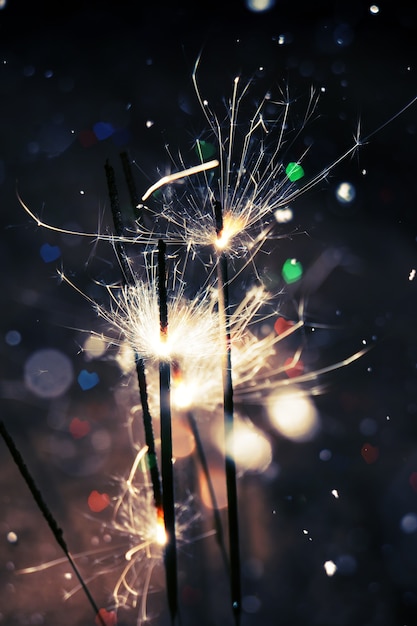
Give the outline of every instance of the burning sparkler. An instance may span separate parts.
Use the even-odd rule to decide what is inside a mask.
[[[122,567],[113,591],[115,607],[141,597],[138,624],[147,620],[146,600],[154,568],[165,560],[167,592],[172,623],[177,615],[176,543],[182,533],[181,516],[175,501],[172,458],[171,413],[189,411],[190,424],[203,457],[196,416],[201,408],[225,415],[226,480],[228,489],[230,568],[232,607],[237,623],[240,615],[240,580],[237,495],[233,424],[235,408],[249,403],[277,407],[276,391],[291,385],[308,386],[310,394],[316,391],[321,377],[360,358],[368,348],[363,348],[335,363],[310,371],[301,368],[301,346],[286,360],[278,357],[286,339],[306,326],[302,304],[296,320],[287,320],[280,331],[273,330],[260,337],[256,331],[258,322],[276,319],[278,310],[270,304],[277,299],[260,284],[247,291],[237,304],[230,302],[228,290],[231,282],[252,264],[257,279],[256,256],[279,222],[278,210],[286,208],[301,195],[319,183],[344,159],[353,153],[363,141],[359,138],[338,158],[304,182],[303,152],[296,161],[287,159],[289,148],[314,116],[318,99],[316,92],[311,92],[301,126],[292,133],[288,130],[290,106],[288,93],[275,101],[269,93],[257,104],[247,120],[241,120],[242,108],[251,86],[236,78],[226,112],[228,121],[226,126],[202,96],[197,79],[198,59],[192,77],[196,94],[215,146],[213,158],[202,138],[195,142],[199,163],[189,165],[181,155],[175,161],[175,172],[162,177],[145,192],[139,205],[142,214],[158,218],[150,230],[145,226],[147,220],[139,219],[134,227],[128,228],[122,223],[111,168],[106,164],[115,234],[83,233],[62,229],[44,222],[18,197],[24,209],[37,225],[55,231],[110,242],[114,245],[122,273],[122,285],[105,285],[109,298],[109,306],[99,305],[83,293],[112,331],[105,339],[109,345],[128,346],[134,355],[142,408],[145,419],[146,447],[133,442],[137,453],[127,478],[120,481],[121,492],[116,499],[110,529],[128,539],[128,548],[123,552]],[[153,439],[151,413],[160,413],[161,437],[162,495],[157,468],[157,447]],[[197,261],[202,269],[198,290],[192,292],[186,278],[186,267],[192,261]],[[124,248],[124,244],[140,244],[142,261],[136,268]],[[152,475],[151,484],[138,481],[138,470],[147,455]],[[123,163],[132,203],[136,206],[137,196],[125,154]],[[229,261],[242,257],[244,265],[230,271]],[[77,290],[75,284],[61,271],[61,278]],[[165,262],[174,263],[174,270],[168,273]],[[167,255],[165,245],[178,247]],[[218,272],[216,286],[213,275],[216,267]],[[264,307],[271,305],[272,310],[265,314]],[[204,462],[206,481],[210,475]],[[271,119],[271,109],[279,113]],[[217,534],[222,534],[217,519]]]

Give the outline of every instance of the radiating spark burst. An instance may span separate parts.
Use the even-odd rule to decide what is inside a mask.
[[[156,571],[163,567],[164,546],[166,542],[163,513],[155,507],[152,489],[147,477],[146,457],[147,447],[140,447],[135,443],[136,454],[127,477],[114,478],[118,493],[112,500],[113,513],[110,521],[101,523],[101,533],[107,533],[114,539],[119,540],[105,547],[85,551],[71,556],[75,560],[90,561],[93,572],[86,582],[117,573],[117,578],[112,589],[111,608],[116,610],[121,607],[138,609],[137,625],[146,623],[149,618],[147,603],[149,594],[153,592],[162,591],[164,585],[152,583],[156,575]],[[200,517],[192,495],[189,495],[183,503],[176,503],[176,536],[179,547],[203,539],[215,532],[210,530],[202,535],[196,535],[195,527]],[[18,570],[16,574],[27,574],[34,573],[67,563],[66,556],[42,564]],[[81,590],[81,585],[77,584],[63,594],[65,601]]]
[[[186,176],[186,165],[181,153],[176,159],[168,149],[174,171],[180,169],[183,176],[165,176],[142,196],[147,200],[155,187],[163,193],[153,200],[156,208],[149,209],[159,221],[166,220],[166,227],[159,235],[175,241],[182,240],[187,247],[212,246],[236,256],[253,256],[271,234],[278,220],[280,209],[288,209],[288,205],[325,178],[341,161],[354,152],[361,143],[359,135],[351,146],[333,162],[308,178],[306,182],[296,183],[289,173],[286,161],[301,133],[314,117],[319,97],[314,89],[311,90],[301,123],[291,129],[290,110],[293,103],[287,91],[280,90],[278,100],[269,93],[255,102],[248,113],[247,104],[251,97],[251,80],[243,85],[240,76],[234,79],[232,93],[223,114],[216,113],[202,96],[197,79],[198,59],[192,76],[195,92],[210,131],[207,140],[197,139],[195,149],[203,166],[205,162],[204,146],[210,141],[216,146],[218,167],[212,166],[214,161],[208,162],[205,170],[199,173],[192,166],[189,171],[194,176]],[[221,237],[217,237],[213,216],[214,201],[220,202],[223,212],[223,229]],[[292,163],[297,169],[307,153],[307,149]],[[149,240],[150,233],[139,226],[139,235]],[[227,122],[223,122],[224,112]],[[179,185],[173,182],[180,179]]]
[[[222,388],[221,365],[222,356],[218,330],[218,316],[211,303],[216,300],[215,291],[211,292],[201,301],[184,301],[180,292],[178,301],[171,300],[170,329],[169,336],[176,334],[176,341],[168,352],[163,344],[160,348],[157,295],[151,286],[144,284],[141,296],[150,298],[146,303],[124,300],[120,308],[116,297],[115,308],[110,314],[105,308],[99,314],[120,331],[120,352],[125,353],[126,346],[122,339],[131,337],[136,349],[145,353],[145,348],[140,345],[138,336],[145,346],[150,345],[147,373],[151,408],[156,415],[159,409],[159,384],[157,362],[160,358],[169,359],[173,366],[172,379],[172,405],[178,412],[185,409],[213,411],[221,407],[223,394]],[[259,336],[258,327],[265,322],[274,322],[277,316],[275,304],[276,296],[272,295],[262,285],[255,285],[245,292],[240,303],[231,311],[230,318],[232,361],[232,375],[235,401],[238,410],[248,404],[267,406],[269,395],[282,388],[304,388],[310,396],[320,393],[324,376],[357,360],[370,349],[365,347],[343,359],[313,370],[303,371],[289,378],[288,370],[295,370],[301,361],[303,351],[302,344],[295,350],[286,344],[286,339],[301,331],[307,325],[304,316],[304,303],[300,304],[297,314],[298,318],[289,324],[287,329],[279,334],[272,330],[265,336]],[[141,331],[137,334],[136,319],[140,319]],[[134,367],[134,360],[130,358],[130,368]]]

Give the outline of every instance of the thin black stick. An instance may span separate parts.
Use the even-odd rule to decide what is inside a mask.
[[[230,558],[230,574],[232,606],[236,624],[239,624],[241,608],[240,552],[239,547],[239,528],[236,471],[233,448],[234,414],[231,351],[231,341],[229,307],[228,274],[227,256],[223,250],[218,255],[217,266],[218,290],[218,306],[221,332],[224,338],[223,367],[224,432],[225,438],[225,467],[228,509],[229,542]],[[223,219],[221,203],[215,200],[214,209],[216,232],[219,239],[223,230]]]
[[[187,416],[195,441],[197,453],[207,485],[211,502],[213,508],[215,531],[216,529],[216,539],[220,549],[226,570],[229,571],[230,566],[225,548],[222,523],[216,496],[211,478],[209,469],[203,446],[196,421],[192,413],[188,411]]]
[[[175,509],[172,455],[172,435],[170,389],[170,362],[161,359],[159,367],[160,379],[160,409],[161,431],[161,457],[162,479],[162,495],[166,540],[164,557],[165,561],[166,579],[168,602],[172,623],[174,623],[178,608],[177,597],[177,563],[175,525]],[[163,240],[158,241],[158,287],[161,342],[166,341],[168,330],[168,318],[167,299],[165,254],[166,246]]]
[[[145,437],[145,442],[147,446],[147,458],[153,491],[155,506],[159,511],[162,507],[162,497],[161,484],[155,445],[151,413],[149,408],[148,399],[147,386],[144,361],[135,350],[135,361],[142,411],[142,415]],[[124,236],[124,227],[120,207],[114,171],[108,161],[106,161],[105,168],[111,208],[115,230],[118,239],[115,243],[116,254],[122,271],[122,278],[125,285],[134,287],[135,283],[135,278],[123,242],[119,240]]]
[[[16,446],[3,421],[0,421],[0,433],[8,448],[13,459],[28,487],[34,500],[46,521],[56,541],[63,551],[79,582],[90,604],[94,611],[96,617],[100,622],[101,626],[106,626],[97,605],[94,600],[76,565],[71,556],[63,536],[63,531],[58,525],[50,510],[46,504],[42,496],[19,451]]]
[[[139,198],[137,192],[134,180],[131,166],[129,158],[127,152],[123,151],[120,155],[121,160],[125,178],[129,193],[132,211],[134,216],[139,220],[141,220],[141,215],[138,211]]]

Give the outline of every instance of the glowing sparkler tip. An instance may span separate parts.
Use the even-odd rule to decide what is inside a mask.
[[[159,508],[157,512],[157,518],[155,538],[157,544],[161,546],[166,545],[167,541],[167,537],[165,529],[165,525],[163,513],[162,509]]]

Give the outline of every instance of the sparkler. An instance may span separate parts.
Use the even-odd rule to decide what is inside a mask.
[[[162,499],[159,472],[153,432],[152,419],[149,409],[144,360],[138,351],[135,351],[135,361],[142,411],[149,467],[153,488],[155,506],[158,512],[162,505]],[[118,196],[113,169],[107,161],[105,167],[108,184],[109,194],[114,224],[118,237],[123,237],[124,228],[120,212]],[[115,244],[118,259],[121,267],[123,280],[124,285],[134,286],[135,278],[126,253],[123,242],[119,240]],[[134,196],[133,182],[128,178],[130,191],[132,196]],[[127,163],[123,160],[125,172],[127,171]]]
[[[45,502],[37,486],[12,438],[3,422],[0,420],[0,433],[12,456],[14,461],[27,485],[38,507],[45,519],[56,541],[64,553],[66,559],[70,565],[79,582],[82,589],[95,613],[97,622],[102,626],[106,626],[97,605],[77,567],[64,539],[63,531],[58,525],[54,517]]]
[[[360,358],[369,348],[364,348],[337,362],[310,372],[300,372],[290,378],[283,376],[289,366],[275,364],[278,344],[306,325],[302,305],[297,319],[280,336],[272,332],[260,340],[250,327],[258,322],[260,309],[273,298],[263,287],[257,286],[245,294],[241,303],[232,308],[229,301],[229,284],[251,264],[257,277],[256,255],[274,231],[277,221],[275,214],[326,178],[331,171],[377,131],[356,140],[343,154],[303,183],[302,154],[297,161],[286,163],[289,148],[315,114],[318,98],[315,92],[311,92],[301,126],[291,139],[287,134],[290,106],[288,93],[278,102],[267,95],[255,107],[242,133],[238,133],[242,104],[250,90],[250,82],[242,87],[240,78],[235,79],[227,111],[229,122],[225,129],[219,117],[202,97],[197,80],[198,58],[192,77],[196,95],[216,145],[216,158],[208,160],[203,139],[196,140],[196,152],[200,162],[190,166],[181,155],[173,160],[176,171],[151,185],[139,202],[127,156],[123,152],[122,161],[132,206],[142,209],[134,230],[128,230],[122,222],[113,170],[107,162],[106,169],[115,235],[65,230],[44,222],[18,197],[27,214],[41,227],[66,234],[74,234],[113,243],[124,280],[121,287],[106,286],[110,303],[107,308],[86,297],[118,336],[108,338],[109,343],[130,346],[134,353],[144,424],[146,446],[139,449],[122,493],[116,501],[111,528],[129,537],[130,545],[124,556],[126,561],[114,589],[115,602],[120,604],[127,595],[138,596],[138,576],[144,577],[140,620],[146,620],[146,597],[153,569],[164,554],[168,602],[172,623],[177,617],[177,566],[176,541],[179,533],[174,492],[171,410],[186,407],[197,444],[201,445],[193,414],[201,407],[216,411],[223,405],[225,438],[225,467],[228,501],[231,596],[234,618],[238,625],[241,608],[239,534],[235,460],[233,450],[233,422],[236,403],[265,404],[264,393],[291,385],[310,385],[310,394],[321,377]],[[145,263],[145,280],[135,272],[124,245],[140,243],[149,253],[149,246],[158,245],[158,264]],[[185,273],[190,251],[202,261],[205,268],[199,291],[194,298],[187,297]],[[159,408],[161,425],[162,493],[149,402]],[[138,467],[147,454],[152,488],[138,487],[135,478]],[[166,245],[178,247],[180,258],[171,277],[166,275]],[[148,230],[143,218],[147,211],[165,226]],[[229,259],[243,258],[243,266],[229,275]],[[222,547],[221,525],[212,491],[218,540]],[[301,357],[301,348],[294,353],[290,367],[294,369]],[[211,259],[204,265],[205,247],[214,252],[215,262]],[[208,468],[201,449],[200,457],[208,485]],[[269,106],[280,112],[274,120],[267,112]],[[138,565],[138,558],[144,553],[145,573]],[[212,286],[215,265],[217,270],[217,292]],[[392,120],[415,102],[415,97]],[[177,370],[182,373],[179,378],[170,375]],[[76,288],[62,272],[62,279]],[[180,386],[187,391],[180,399]],[[150,369],[145,378],[145,360]],[[159,386],[154,382],[158,370]],[[155,197],[157,190],[162,200]]]
[[[165,563],[168,600],[172,623],[174,623],[177,612],[177,562],[176,551],[174,489],[172,447],[171,403],[170,396],[170,364],[162,358],[159,365],[160,387],[161,450],[162,466],[162,497],[165,528],[167,538],[164,557]],[[159,310],[161,343],[165,343],[168,333],[168,314],[166,284],[166,276],[165,255],[166,245],[161,239],[158,245],[158,276]]]
[[[223,400],[225,439],[225,468],[228,506],[231,592],[232,598],[232,606],[236,624],[239,623],[241,608],[240,557],[238,507],[235,460],[233,447],[234,443],[233,430],[234,413],[231,350],[231,334],[229,308],[228,273],[227,258],[223,250],[218,257],[217,263],[218,293],[220,330],[224,344],[222,352]],[[214,203],[214,212],[217,238],[221,240],[223,236],[223,223],[222,208],[219,202]]]

